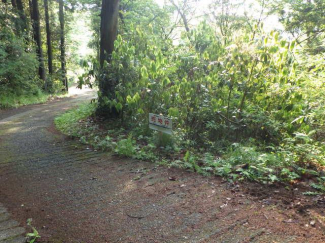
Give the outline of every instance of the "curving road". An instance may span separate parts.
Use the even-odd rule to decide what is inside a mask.
[[[87,243],[122,242],[230,242],[325,242],[320,227],[305,227],[307,217],[294,214],[294,210],[284,210],[272,204],[266,204],[247,194],[240,188],[228,189],[227,184],[217,178],[207,178],[181,170],[159,167],[153,164],[123,159],[93,151],[62,135],[54,129],[53,121],[54,117],[84,101],[88,100],[94,95],[90,90],[73,97],[50,102],[46,104],[30,106],[14,110],[0,112],[0,243],[8,242],[22,242],[26,225],[26,220],[30,218],[42,237],[40,242],[83,242]]]

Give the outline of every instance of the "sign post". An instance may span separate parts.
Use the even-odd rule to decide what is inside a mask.
[[[158,115],[151,113],[149,113],[149,128],[163,133],[170,134],[171,136],[172,132],[172,121],[170,118],[162,116],[163,115]]]

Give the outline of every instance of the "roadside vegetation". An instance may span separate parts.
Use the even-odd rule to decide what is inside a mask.
[[[86,47],[81,53],[77,47],[88,43],[77,37],[86,21],[82,22],[78,21],[79,17],[70,7],[68,2],[64,3],[68,6],[64,11],[59,11],[59,4],[55,1],[48,0],[42,1],[30,1],[18,0],[16,1],[1,1],[0,7],[0,109],[15,108],[19,106],[45,102],[54,97],[65,96],[67,89],[67,85],[76,82],[78,76],[83,73],[82,68],[79,63],[83,56],[91,53],[91,49]],[[65,39],[73,44],[65,47]],[[87,35],[87,30],[83,28],[84,35]],[[68,21],[63,21],[65,16]],[[70,53],[66,54],[65,49]],[[69,67],[69,72],[65,69]],[[48,24],[48,28],[44,27]]]
[[[305,184],[322,192],[325,188],[325,135],[324,131],[325,111],[325,63],[325,2],[321,0],[310,1],[290,0],[269,1],[265,0],[247,1],[212,0],[208,1],[176,0],[161,1],[147,0],[130,1],[126,0],[38,1],[25,1],[17,0],[17,4],[2,1],[0,11],[0,107],[7,107],[47,100],[47,94],[66,92],[69,77],[73,80],[77,75],[79,88],[85,85],[99,88],[98,99],[58,118],[56,124],[60,130],[98,149],[111,151],[124,156],[147,160],[184,168],[204,174],[212,174],[222,176],[232,181],[245,179],[265,183]],[[173,135],[169,136],[150,130],[148,126],[149,113],[161,114],[173,119]]]
[[[42,94],[38,94],[31,96],[32,95],[23,96],[19,96],[12,94],[8,94],[10,95],[1,95],[0,98],[0,105],[1,109],[10,108],[16,108],[20,106],[28,105],[32,104],[43,103],[47,101],[49,97],[50,96]]]
[[[324,111],[324,49],[325,8],[323,1],[308,2],[283,0],[274,2],[258,1],[251,5],[237,1],[212,1],[204,12],[196,13],[204,1],[169,1],[162,7],[148,0],[134,2],[120,1],[119,33],[114,40],[114,49],[105,49],[105,40],[97,40],[105,27],[105,22],[98,30],[100,5],[93,9],[92,27],[98,34],[92,41],[101,45],[97,45],[99,56],[94,57],[88,73],[78,79],[80,84],[98,85],[100,90],[97,106],[84,106],[57,119],[57,123],[65,132],[98,149],[108,150],[124,156],[153,161],[192,170],[204,174],[212,174],[222,176],[232,181],[245,179],[265,183],[305,184],[322,192],[325,188],[323,167],[325,162]],[[162,114],[173,119],[173,136],[164,135],[148,129],[148,113]],[[281,21],[273,26],[264,19],[271,15]],[[111,7],[116,7],[119,1],[113,1]],[[115,24],[114,19],[104,19]],[[104,4],[101,11],[108,7]],[[110,54],[107,58],[103,53]]]

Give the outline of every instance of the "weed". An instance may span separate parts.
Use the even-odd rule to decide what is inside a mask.
[[[68,135],[78,137],[78,136],[82,131],[84,129],[79,126],[78,125],[80,120],[84,119],[94,114],[96,108],[96,104],[90,104],[86,103],[78,107],[77,109],[71,110],[60,116],[55,119],[55,124],[58,128],[60,130],[64,133]]]
[[[194,149],[195,143],[188,139],[184,139],[178,134],[176,138],[167,135],[154,132],[148,135],[140,135],[132,132],[128,135],[128,131],[113,124],[104,130],[99,128],[89,117],[94,113],[96,106],[89,104],[85,104],[75,110],[69,112],[56,119],[56,123],[59,129],[69,135],[73,135],[79,137],[82,142],[92,145],[95,149],[100,149],[104,151],[113,151],[120,155],[137,159],[142,160],[155,162],[159,164],[172,167],[183,168],[205,175],[217,175],[226,178],[230,181],[242,180],[246,179],[263,183],[268,184],[279,182],[293,183],[306,177],[320,178],[320,182],[310,185],[315,189],[322,192],[325,191],[325,187],[323,181],[320,177],[320,173],[314,167],[301,163],[302,158],[307,158],[311,161],[317,156],[323,156],[320,151],[313,149],[313,145],[309,144],[311,140],[308,135],[298,134],[282,145],[278,146],[258,144],[256,139],[251,139],[245,145],[241,143],[234,143],[227,148],[219,151],[219,155],[216,155],[217,152],[206,152],[205,149]],[[301,140],[305,141],[297,146],[297,143]],[[137,134],[135,138],[132,134]],[[300,149],[302,145],[305,149]]]
[[[323,193],[316,192],[306,191],[308,192],[304,192],[303,195],[308,196],[315,196],[320,195]]]
[[[187,151],[184,157],[184,167],[192,170],[196,172],[201,173],[202,171],[201,167],[199,166],[197,162],[198,162],[198,158],[193,154],[189,151]]]
[[[133,157],[139,160],[150,161],[154,161],[158,160],[158,157],[155,151],[155,146],[151,144],[147,145],[149,146],[144,146],[141,148],[139,148],[137,152]]]
[[[99,148],[103,151],[109,151],[114,150],[115,146],[116,148],[116,144],[112,139],[112,137],[108,136],[107,136],[105,138],[97,143],[97,148]]]
[[[136,143],[134,139],[133,141],[132,135],[129,135],[127,139],[123,139],[117,142],[117,145],[115,151],[117,154],[122,155],[128,157],[132,157],[135,155],[136,151],[135,143]]]
[[[18,96],[14,94],[0,94],[0,108],[17,108],[17,107],[26,105],[42,103],[46,102],[51,96],[50,94],[43,93],[39,91],[34,94],[24,95],[20,95]]]
[[[174,144],[174,143],[173,139],[171,135],[162,133],[160,132],[154,132],[152,138],[151,137],[151,142],[158,148],[172,148]]]
[[[30,228],[31,226],[32,232],[33,233],[27,233],[27,235],[26,235],[28,239],[27,241],[30,243],[34,243],[37,239],[41,238],[41,237],[35,227],[32,226],[32,220],[31,218],[27,220],[27,224]]]

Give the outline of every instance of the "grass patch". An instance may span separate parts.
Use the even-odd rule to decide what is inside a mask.
[[[55,124],[58,129],[65,134],[70,136],[77,137],[82,136],[82,132],[84,131],[84,128],[79,125],[80,121],[89,117],[94,113],[96,108],[96,104],[90,104],[86,103],[81,105],[76,109],[71,110],[56,118],[55,120]]]
[[[66,95],[56,95],[45,93],[40,91],[33,94],[25,95],[21,95],[17,96],[17,95],[11,93],[5,94],[0,94],[0,109],[18,108],[18,107],[27,105],[44,103],[51,99],[51,98],[58,97],[63,97]]]

